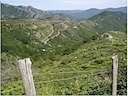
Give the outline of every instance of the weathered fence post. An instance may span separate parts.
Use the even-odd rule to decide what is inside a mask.
[[[112,85],[113,83],[112,88],[112,95],[115,96],[116,96],[117,92],[117,83],[118,69],[118,56],[116,55],[117,56],[112,56],[113,64],[113,80]]]
[[[31,63],[30,58],[24,58],[26,59],[18,60],[19,68],[21,73],[23,85],[24,86],[25,94],[31,96],[36,96],[35,85],[34,87],[33,77],[31,69],[31,67],[32,61]]]

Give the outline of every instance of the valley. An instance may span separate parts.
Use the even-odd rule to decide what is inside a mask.
[[[127,23],[127,13],[114,11],[115,12],[105,11],[101,12],[87,19],[79,20],[74,19],[69,16],[61,14],[56,14],[48,13],[42,15],[41,10],[38,10],[31,7],[27,7],[22,11],[29,15],[25,16],[20,12],[21,15],[13,14],[15,16],[10,18],[11,15],[7,14],[9,5],[2,5],[4,10],[2,14],[1,27],[1,80],[2,85],[1,88],[1,95],[24,95],[25,93],[24,91],[21,77],[17,63],[17,60],[25,58],[30,58],[32,62],[32,71],[37,95],[99,95],[111,95],[112,91],[112,61],[111,57],[118,54],[119,60],[117,87],[117,95],[126,95],[127,85]],[[30,13],[34,12],[38,18],[33,18],[29,13],[28,8],[35,10]],[[19,8],[24,8],[20,6],[15,8],[14,13],[18,12]],[[42,19],[39,15],[43,16]],[[12,9],[15,6],[11,6]]]

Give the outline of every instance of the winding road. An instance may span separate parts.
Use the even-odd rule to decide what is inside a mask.
[[[60,31],[58,31],[56,35],[52,36],[54,32],[53,26],[51,26],[52,32],[45,38],[44,38],[42,42],[45,44],[47,44],[47,43],[49,40],[59,36],[60,35]]]
[[[51,28],[52,32],[45,38],[41,41],[45,44],[47,44],[47,40],[50,40],[47,38],[51,37],[54,32],[53,27],[52,25]]]

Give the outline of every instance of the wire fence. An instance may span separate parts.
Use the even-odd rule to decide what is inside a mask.
[[[61,81],[73,79],[86,77],[87,78],[88,78],[95,75],[99,74],[103,73],[101,74],[106,73],[110,73],[108,72],[105,70],[106,71],[101,71],[101,72],[90,75],[81,76],[77,76],[69,78],[59,79],[52,80],[40,82],[36,82],[35,84],[47,83],[52,82]],[[63,73],[65,73],[64,71]],[[62,75],[62,72],[61,73]],[[68,72],[67,71],[67,73],[68,73]],[[69,71],[69,73],[70,73],[70,72]]]
[[[62,72],[49,72],[40,74],[36,74],[36,76],[39,75],[43,76],[44,75],[55,75],[58,74],[56,75],[61,74],[70,74],[77,73],[75,74],[80,73],[86,73],[84,72],[89,73],[90,72],[91,73],[102,72],[100,71],[104,72],[102,71],[108,71],[106,69],[102,69],[100,70],[96,70],[90,71],[92,70],[84,71],[76,71]],[[6,80],[10,80],[18,77],[2,77],[1,79],[2,81]],[[110,73],[110,72],[109,71],[109,73]],[[76,76],[76,78],[77,78],[77,77]]]
[[[43,75],[54,74],[62,74],[69,73],[67,74],[74,73],[82,73],[87,72],[85,73],[90,72],[92,72],[90,73],[94,72],[107,71],[106,69],[103,69],[99,70],[95,70],[91,71],[93,70],[83,71],[75,71],[63,72],[55,72],[49,73],[51,72],[43,73]]]
[[[75,80],[79,80],[81,78],[87,80],[82,84],[86,84],[88,86],[97,86],[96,88],[92,89],[86,89],[85,91],[76,93],[76,95],[94,95],[94,93],[99,94],[99,95],[102,94],[102,91],[107,90],[109,91],[107,92],[111,92],[112,90],[111,85],[112,87],[112,81],[109,77],[109,79],[102,78],[102,79],[95,80],[95,76],[97,77],[98,76],[105,75],[109,75],[111,74],[112,76],[112,71],[104,69],[99,69],[101,70],[96,70],[90,71],[92,70],[82,71],[76,71],[60,72],[49,72],[43,73],[40,75],[39,73],[39,76],[44,76],[44,75],[48,76],[50,75],[54,76],[54,75],[56,76],[64,74],[68,74],[73,74],[72,77],[69,77],[70,75],[69,76],[67,75],[65,79],[65,77],[63,78],[56,78],[58,79],[53,78],[53,80],[47,80],[43,79],[46,77],[43,77],[42,82],[35,82],[34,84],[35,86],[43,84],[45,85],[47,83],[51,83],[55,82],[66,81],[74,79]],[[7,91],[14,91],[18,90],[17,91],[22,88],[23,91],[23,86],[18,86],[15,88],[10,89]],[[7,77],[0,79],[3,81],[10,80],[15,78],[17,77]],[[121,90],[117,90],[117,93],[122,94],[123,91],[125,92],[123,93],[126,93],[125,90],[123,90],[123,87]],[[121,82],[117,84],[117,86],[121,86],[124,83],[128,84],[125,82]],[[93,82],[92,82],[87,79],[91,77],[94,77],[94,78]],[[100,84],[105,84],[106,82],[107,86],[100,86]],[[121,70],[126,70],[126,68],[122,68]],[[119,77],[124,78],[125,78],[127,77],[121,76]],[[62,85],[61,87],[63,87]]]
[[[41,84],[44,83],[42,84],[49,83],[56,82],[68,80],[79,78],[83,78],[84,77],[88,78],[95,75],[99,74],[103,73],[101,74],[105,73],[109,73],[111,72],[107,72],[105,69],[103,72],[103,69],[100,73],[100,71],[95,71],[97,72],[99,72],[91,75],[85,76],[87,75],[83,76],[77,76],[69,78],[60,79],[56,79],[47,81],[40,82],[36,82],[35,85]],[[101,91],[107,90],[108,88],[108,86],[107,86],[105,87],[100,88],[100,87],[96,89],[88,90],[87,90],[84,92],[78,93],[74,95],[93,95],[95,93],[99,94],[98,93],[98,91],[100,95]],[[109,80],[98,80],[100,81],[91,82],[91,83],[88,81],[83,82],[88,84],[86,85],[94,85],[102,83],[109,82],[110,83],[110,87],[112,82]],[[18,86],[18,87],[8,90],[9,91],[15,91],[13,90],[18,91],[20,89],[21,90],[22,89],[23,91],[23,86]],[[63,74],[67,73],[71,74],[69,73],[74,73],[76,72],[71,71],[73,72],[61,72],[57,74]],[[7,78],[2,78],[2,80],[5,80],[12,79],[12,77],[5,77]],[[52,73],[54,74],[50,73],[44,73],[47,74],[53,74],[51,75],[56,74],[58,73]],[[123,91],[121,90],[117,90],[118,93]],[[76,74],[78,72],[79,73],[83,71],[81,71],[77,71]],[[121,83],[117,84],[119,85],[123,84]],[[88,71],[84,71],[85,72],[90,72]],[[110,88],[109,90],[111,90]]]
[[[1,79],[3,80],[1,81],[8,80],[9,80],[13,78],[14,77],[6,77]]]
[[[82,76],[76,76],[68,78],[58,79],[51,80],[40,82],[36,82],[35,85],[42,84],[42,83],[46,84],[44,83],[49,83],[63,81],[74,79],[81,78],[87,78],[91,77],[95,75],[106,73],[111,73],[106,70],[94,70],[96,71],[91,72],[93,71],[74,71],[64,72],[60,72],[56,73],[58,72],[52,73],[48,73],[50,72],[42,74],[45,75],[43,74],[47,75],[45,74],[49,75],[48,74],[52,75],[65,74],[78,73],[83,73],[83,72],[87,73],[91,73],[93,74]],[[88,86],[90,84],[94,84],[106,82],[107,81],[108,83],[108,80],[100,80],[96,82],[93,82],[89,83],[89,81],[85,81],[84,83],[88,83]],[[3,81],[9,80],[15,78],[13,77],[5,77],[7,78],[2,78],[2,82]],[[9,91],[17,90],[24,87],[22,86],[18,86],[17,88],[13,88],[7,91]]]
[[[60,74],[64,74],[79,73],[83,72],[82,73],[84,72],[86,73],[90,73],[92,74],[81,76],[76,76],[68,78],[58,79],[51,80],[40,82],[36,82],[35,85],[38,85],[48,83],[56,82],[69,80],[73,79],[77,79],[78,80],[80,78],[86,78],[84,79],[88,81],[84,81],[84,85],[86,83],[87,86],[92,85],[90,86],[97,85],[98,87],[99,84],[104,83],[109,83],[111,87],[112,82],[110,81],[112,80],[97,80],[99,81],[95,80],[94,82],[90,82],[90,81],[86,79],[89,78],[93,76],[96,76],[100,74],[107,74],[112,72],[108,72],[107,70],[94,70],[96,71],[91,72],[93,71],[73,71],[65,72],[61,72],[55,73],[57,72],[53,73],[49,73],[49,72],[43,74],[43,75],[46,74],[44,75],[48,74],[46,75],[50,74],[55,75]],[[106,89],[104,88],[108,88],[108,86],[101,88],[99,86],[99,89],[93,89],[89,91],[84,92],[75,94],[76,95],[80,94],[89,95],[89,92],[93,92],[97,91],[97,92]]]

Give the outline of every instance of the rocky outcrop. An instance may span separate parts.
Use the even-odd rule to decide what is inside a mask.
[[[113,36],[108,33],[103,33],[105,34],[101,35],[101,38],[105,38],[106,40],[113,41],[114,40]]]

